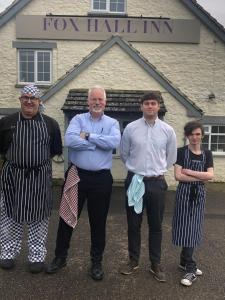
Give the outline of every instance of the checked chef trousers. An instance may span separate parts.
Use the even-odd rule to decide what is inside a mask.
[[[0,259],[14,259],[20,253],[21,247],[24,224],[18,223],[11,218],[7,217],[3,202],[1,200],[1,208],[0,231],[0,244],[1,248]],[[28,257],[29,262],[44,262],[45,258],[47,252],[45,244],[46,244],[46,239],[48,230],[48,226],[49,218],[41,221],[36,222],[27,223],[28,231],[28,246],[29,250]]]

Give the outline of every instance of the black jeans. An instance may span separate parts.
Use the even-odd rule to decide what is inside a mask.
[[[162,224],[164,211],[165,201],[165,194],[168,186],[164,178],[157,180],[148,180],[144,181],[145,187],[145,193],[143,199],[143,208],[142,213],[138,214],[135,212],[133,206],[129,207],[128,204],[128,199],[126,195],[126,206],[128,229],[128,250],[130,259],[134,260],[138,262],[140,256],[141,238],[141,228],[143,213],[144,208],[146,208],[147,217],[149,229],[149,258],[151,263],[155,263],[159,264],[161,259],[161,252],[162,230]],[[125,183],[125,190],[127,190],[134,174],[129,171]]]
[[[183,266],[185,266],[187,274],[188,273],[195,273],[197,269],[196,264],[197,263],[193,260],[193,256],[194,248],[192,247],[183,247],[180,256],[180,264]]]
[[[78,173],[80,178],[80,182],[78,184],[78,217],[79,219],[84,203],[87,198],[87,205],[89,220],[91,235],[91,244],[90,255],[93,262],[101,262],[105,246],[106,225],[106,221],[109,208],[111,192],[112,192],[112,185],[113,179],[110,170],[104,170],[95,172],[78,169]],[[55,256],[57,257],[66,258],[68,254],[68,250],[70,246],[70,242],[73,232],[73,228],[66,224],[62,218],[60,218],[59,223],[57,236],[56,243]]]

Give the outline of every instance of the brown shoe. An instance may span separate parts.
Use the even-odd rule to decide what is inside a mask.
[[[162,269],[160,265],[161,264],[151,264],[150,271],[154,276],[153,277],[157,280],[161,282],[166,282],[166,278],[165,274]]]
[[[129,275],[136,271],[139,267],[138,262],[137,262],[133,260],[129,260],[129,262],[122,266],[120,270],[120,273],[124,275]]]

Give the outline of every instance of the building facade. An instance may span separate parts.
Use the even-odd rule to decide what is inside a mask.
[[[98,84],[106,88],[109,100],[105,113],[118,119],[123,130],[127,123],[140,117],[139,98],[146,91],[155,91],[161,94],[162,98],[160,117],[170,124],[176,131],[179,146],[184,145],[183,126],[187,121],[201,119],[205,127],[204,147],[213,150],[215,165],[215,182],[225,182],[225,89],[224,81],[225,75],[225,29],[193,0],[160,0],[156,1],[112,0],[91,0],[77,1],[17,0],[0,15],[0,38],[1,42],[0,53],[1,68],[0,77],[0,117],[18,110],[20,89],[27,83],[36,83],[43,92],[42,100],[45,107],[45,113],[58,120],[63,135],[69,121],[75,114],[86,111],[86,107],[87,89]],[[126,172],[120,159],[118,150],[114,150],[113,175],[116,182],[123,182]],[[64,162],[54,163],[54,177],[62,178],[67,161],[67,152],[65,148]],[[172,169],[167,173],[167,179],[170,185],[174,184]]]

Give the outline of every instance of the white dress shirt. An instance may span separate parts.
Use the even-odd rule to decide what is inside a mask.
[[[143,117],[128,124],[123,133],[120,150],[121,159],[125,164],[127,169],[133,173],[145,176],[157,176],[162,175],[176,162],[177,148],[175,132],[171,126],[157,118],[154,123],[150,125]]]

